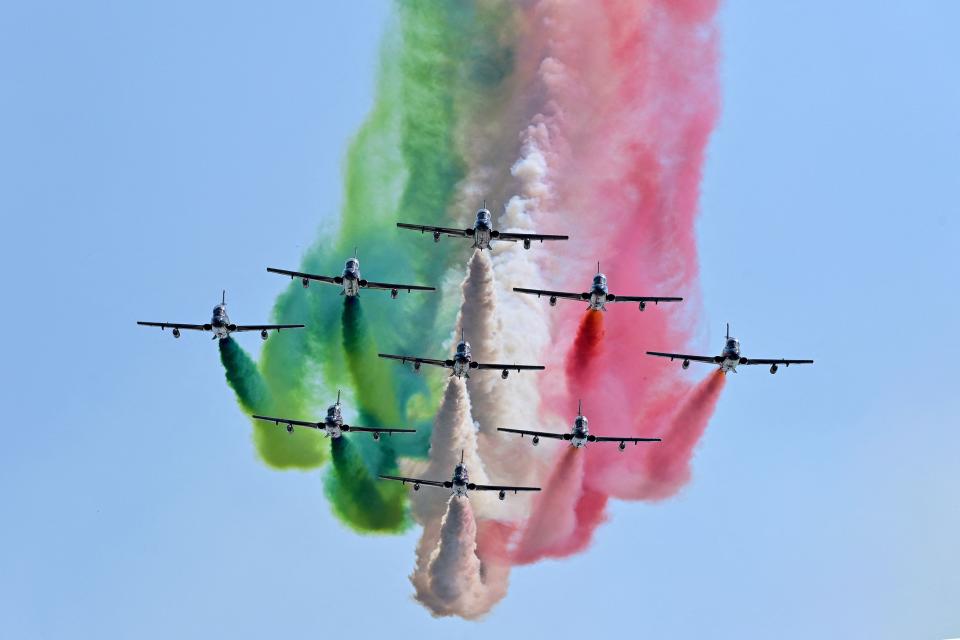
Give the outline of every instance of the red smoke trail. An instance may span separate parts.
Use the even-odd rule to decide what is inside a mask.
[[[548,131],[553,150],[551,182],[557,204],[553,222],[582,238],[572,250],[582,252],[554,265],[568,275],[571,264],[601,259],[612,292],[622,295],[681,295],[684,302],[649,305],[644,314],[629,304],[613,304],[597,326],[573,304],[555,310],[554,345],[570,344],[568,352],[556,354],[540,384],[544,407],[565,416],[571,400],[582,396],[592,432],[599,435],[660,436],[664,442],[630,446],[621,454],[616,446],[590,445],[587,450],[564,454],[554,469],[516,550],[516,562],[573,552],[599,522],[606,497],[657,500],[673,494],[689,479],[689,462],[723,388],[724,376],[717,371],[699,385],[692,384],[677,364],[644,355],[647,350],[687,349],[700,312],[695,224],[704,151],[717,116],[715,0],[603,0],[599,2],[565,3],[544,0],[529,9],[532,37],[527,54],[542,60],[540,81],[544,92],[542,126]],[[568,389],[563,390],[555,372],[562,362]]]
[[[606,495],[583,489],[584,457],[590,453],[565,444],[564,449],[539,495],[534,499],[533,511],[524,528],[513,554],[515,564],[528,564],[545,557],[562,557],[581,551],[589,544],[593,530],[604,520],[604,508],[607,500]]]
[[[565,366],[568,387],[571,394],[575,396],[579,393],[579,389],[586,386],[592,381],[597,369],[596,364],[602,350],[604,333],[604,323],[603,312],[591,310],[584,314],[571,350],[568,355]]]
[[[726,381],[726,375],[718,369],[694,388],[683,402],[673,418],[670,428],[663,436],[664,441],[657,446],[649,449],[649,454],[646,458],[646,472],[648,485],[643,498],[655,500],[667,498],[672,495],[689,480],[690,474],[689,464],[693,450],[704,432]]]

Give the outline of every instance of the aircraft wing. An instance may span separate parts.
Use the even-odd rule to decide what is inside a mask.
[[[536,295],[538,298],[542,296],[547,296],[555,298],[559,298],[575,300],[587,300],[591,297],[589,293],[582,293],[564,292],[535,289],[514,287],[512,291]]]
[[[410,285],[386,283],[367,281],[364,286],[361,282],[361,286],[374,289],[395,290],[404,290],[408,292],[415,290],[420,291],[431,291],[435,290],[435,287],[416,285]]]
[[[539,491],[542,489],[538,487],[499,486],[501,485],[476,485],[470,482],[467,486],[467,490],[482,491],[511,491],[515,493],[521,491]]]
[[[228,327],[231,332],[257,331],[268,330],[276,330],[300,328],[304,328],[306,326],[302,324],[279,324],[277,325],[235,325]]]
[[[648,351],[647,354],[654,356],[671,358],[671,360],[679,359],[716,364],[721,363],[723,359],[722,356],[703,356],[683,354],[656,352]]]
[[[266,271],[273,273],[290,276],[292,278],[304,278],[308,280],[318,281],[337,285],[342,284],[342,276],[332,277],[293,271],[268,267]]]
[[[507,371],[516,370],[514,371],[529,370],[544,370],[546,366],[540,365],[528,365],[506,364],[485,363],[471,362],[470,367],[474,369],[499,369]]]
[[[321,429],[322,426],[314,422],[301,421],[267,416],[256,415],[252,415],[253,418],[273,423],[278,425],[281,424],[285,424],[293,426],[306,427],[316,429]]]
[[[502,232],[494,232],[490,237],[500,240],[516,242],[517,241],[549,241],[568,240],[570,236],[564,235],[555,235],[524,233]]]
[[[441,234],[454,237],[467,237],[473,235],[475,229],[459,229],[435,226],[410,224],[397,222],[397,227],[405,229],[416,230],[422,233],[428,232]]]
[[[426,358],[410,356],[378,353],[378,357],[389,359],[399,360],[403,363],[426,364],[434,366],[445,367],[449,368],[453,366],[453,360],[443,360]]]
[[[744,365],[762,365],[781,364],[789,366],[791,364],[812,364],[814,360],[784,359],[758,359],[741,357],[739,364]]]
[[[159,327],[164,330],[167,328],[173,328],[183,330],[187,330],[210,331],[213,327],[209,324],[202,325],[192,324],[170,323],[147,322],[143,321],[138,321],[137,324],[143,326]]]
[[[570,434],[544,432],[528,430],[504,428],[500,428],[496,429],[503,432],[520,434],[522,436],[527,435],[550,438],[561,439],[571,439]]]
[[[612,437],[596,436],[591,434],[587,436],[587,440],[591,442],[631,442],[635,443],[642,442],[659,442],[663,440],[660,438],[647,438],[625,437]]]
[[[435,486],[438,487],[452,488],[452,481],[436,481],[386,475],[378,475],[382,479],[386,479],[390,480],[401,481],[403,484],[410,483],[417,485]]]
[[[362,427],[343,424],[341,427],[342,431],[349,432],[363,432],[392,434],[393,433],[415,433],[416,431],[412,429],[390,428],[376,428]]]
[[[623,296],[611,294],[607,294],[607,302],[652,302],[656,304],[660,302],[664,302],[683,301],[682,297],[645,296]]]

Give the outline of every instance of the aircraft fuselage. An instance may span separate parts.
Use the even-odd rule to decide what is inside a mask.
[[[361,286],[361,277],[359,265],[359,260],[356,258],[351,258],[346,261],[342,276],[342,283],[343,295],[350,297],[356,297],[359,293]]]
[[[588,441],[589,431],[588,421],[585,416],[579,414],[574,423],[572,433],[572,437],[570,441],[571,446],[579,449],[585,447]]]
[[[477,212],[474,228],[473,238],[474,240],[473,247],[481,250],[490,248],[490,244],[492,233],[492,229],[491,216],[489,210],[482,209]]]
[[[607,300],[607,296],[608,292],[605,286],[594,286],[590,291],[589,306],[590,310],[602,311],[606,310],[605,304]]]
[[[472,360],[472,354],[470,344],[466,342],[460,342],[457,346],[457,348],[453,358],[452,375],[460,378],[465,376],[469,377],[469,371]]]
[[[211,328],[215,335],[215,338],[223,340],[229,337],[231,324],[224,305],[220,304],[215,307],[212,314],[211,323]]]
[[[334,438],[338,438],[342,436],[342,429],[343,420],[339,403],[329,407],[326,416],[324,420],[323,427],[329,437]]]
[[[457,496],[467,496],[467,486],[469,482],[469,478],[466,466],[462,462],[455,467],[455,468],[452,480],[452,486],[453,494]]]
[[[736,367],[740,362],[740,345],[737,339],[728,337],[721,355],[723,359],[720,364],[720,370],[724,373],[731,372],[736,372]]]

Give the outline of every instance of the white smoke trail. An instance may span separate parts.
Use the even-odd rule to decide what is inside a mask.
[[[438,529],[434,525],[430,538],[435,539],[429,556],[421,556],[418,563],[417,572],[411,579],[417,589],[417,598],[430,609],[435,616],[457,615],[468,619],[481,617],[506,594],[508,567],[484,564],[478,555],[477,526],[470,499],[451,495]]]

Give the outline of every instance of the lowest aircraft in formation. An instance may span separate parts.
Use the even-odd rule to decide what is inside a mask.
[[[578,414],[573,424],[572,431],[565,433],[559,433],[507,428],[498,428],[498,431],[519,434],[521,438],[527,435],[532,436],[532,444],[536,447],[541,437],[568,441],[574,448],[584,448],[588,443],[597,442],[619,442],[618,448],[622,452],[626,447],[626,443],[631,442],[635,445],[640,442],[661,442],[661,438],[620,437],[600,436],[589,433],[589,422],[582,412],[582,404],[578,401]]]
[[[211,331],[215,334],[212,339],[226,339],[233,332],[260,331],[261,339],[266,340],[269,331],[274,330],[305,328],[303,324],[244,325],[238,325],[231,323],[226,310],[225,295],[225,289],[221,303],[215,306],[212,313],[211,321],[206,324],[191,324],[160,322],[152,322],[138,321],[137,325],[159,327],[163,330],[170,327],[175,338],[179,338],[182,330]]]
[[[423,233],[432,233],[435,242],[439,242],[441,236],[446,236],[472,239],[474,248],[481,250],[491,248],[491,241],[495,240],[515,242],[522,242],[525,249],[530,249],[532,241],[552,241],[569,240],[569,235],[550,235],[531,233],[506,232],[493,229],[490,212],[485,206],[477,211],[474,226],[464,229],[445,227],[413,224],[398,222],[397,227],[404,229],[419,231]]]
[[[609,293],[606,276],[600,270],[600,266],[598,262],[597,267],[597,273],[593,278],[591,289],[586,292],[579,293],[515,287],[514,292],[537,295],[537,297],[548,296],[550,305],[554,307],[559,299],[565,299],[581,301],[588,301],[588,310],[606,311],[606,303],[638,303],[639,311],[644,311],[648,302],[658,303],[665,302],[682,301],[683,297],[643,296],[622,296]]]
[[[452,489],[452,495],[466,497],[468,491],[497,491],[500,500],[504,500],[508,491],[515,493],[522,491],[526,492],[542,490],[538,487],[527,487],[500,485],[478,485],[470,482],[466,465],[463,463],[463,450],[460,463],[455,466],[452,480],[442,481],[387,475],[380,475],[380,479],[399,481],[404,484],[411,483],[415,491],[419,491],[421,485]]]
[[[324,431],[326,436],[336,439],[341,437],[344,432],[367,432],[372,434],[374,440],[379,440],[381,435],[385,433],[389,435],[396,433],[416,433],[413,429],[373,427],[363,427],[344,424],[340,399],[340,393],[338,392],[337,400],[335,404],[328,407],[326,416],[322,422],[314,422],[295,420],[284,418],[256,415],[251,417],[276,424],[285,424],[288,433],[293,433],[295,427],[304,427]]]
[[[327,276],[267,267],[267,271],[300,279],[304,288],[308,288],[311,280],[343,287],[340,295],[351,297],[357,297],[361,288],[387,290],[391,291],[391,298],[396,298],[400,290],[411,291],[435,291],[434,287],[427,286],[377,282],[365,280],[361,277],[359,259],[355,256],[346,260],[341,276]]]
[[[682,367],[687,370],[691,361],[708,363],[718,365],[722,373],[735,372],[738,365],[770,365],[770,373],[775,375],[780,365],[788,366],[792,364],[812,364],[814,360],[804,359],[783,359],[749,358],[741,356],[739,340],[730,336],[728,323],[726,329],[726,335],[724,347],[721,354],[717,356],[703,356],[684,354],[648,351],[648,355],[668,358],[672,361],[676,359],[682,359]]]
[[[379,353],[379,357],[387,359],[399,360],[403,363],[412,362],[414,371],[418,372],[423,364],[451,369],[451,376],[462,377],[469,377],[469,370],[491,370],[500,369],[503,380],[509,377],[509,371],[534,370],[545,370],[543,365],[492,364],[473,361],[470,343],[465,340],[462,332],[461,340],[457,345],[453,358],[443,360],[414,356]]]

